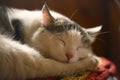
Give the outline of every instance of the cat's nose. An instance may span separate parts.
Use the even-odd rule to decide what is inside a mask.
[[[69,61],[73,56],[72,54],[66,53],[66,56]]]

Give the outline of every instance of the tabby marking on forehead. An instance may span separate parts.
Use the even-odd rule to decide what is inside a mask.
[[[67,20],[58,18],[59,19],[56,19],[54,24],[50,25],[51,26],[46,28],[46,29],[51,32],[53,33],[56,32],[64,32],[70,30],[76,30],[81,32],[81,34],[84,34],[84,32],[80,26],[76,24],[68,22]]]

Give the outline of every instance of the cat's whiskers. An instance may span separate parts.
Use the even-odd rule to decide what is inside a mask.
[[[100,38],[96,38],[96,40],[100,41],[105,42],[104,40]]]
[[[102,32],[98,33],[98,36],[99,36],[110,33],[110,31],[106,31],[108,32]],[[104,40],[98,37],[97,38],[96,36],[96,40],[100,41],[105,42]]]
[[[101,32],[96,35],[100,36],[102,36],[100,35],[111,33],[109,32]],[[105,42],[104,39],[103,39],[99,37],[94,38],[99,41]]]
[[[77,13],[78,9],[76,9],[72,14],[70,18],[71,20],[76,13]]]
[[[107,32],[101,32],[97,34],[100,35],[111,33],[109,32],[111,31],[105,31]]]

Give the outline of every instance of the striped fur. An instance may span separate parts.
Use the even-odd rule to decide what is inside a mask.
[[[0,33],[3,34],[13,34],[14,32],[13,28],[9,20],[7,12],[7,8],[5,7],[0,7]]]

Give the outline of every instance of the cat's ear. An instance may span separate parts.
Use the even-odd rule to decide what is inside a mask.
[[[49,9],[46,3],[46,1],[44,5],[43,4],[42,13],[42,20],[44,25],[51,25],[49,24],[54,23],[54,19],[50,13]]]
[[[95,40],[97,35],[99,35],[100,31],[102,28],[101,24],[100,26],[94,27],[95,28],[90,28],[86,29],[87,32],[90,37],[91,42],[95,42],[93,41]]]

